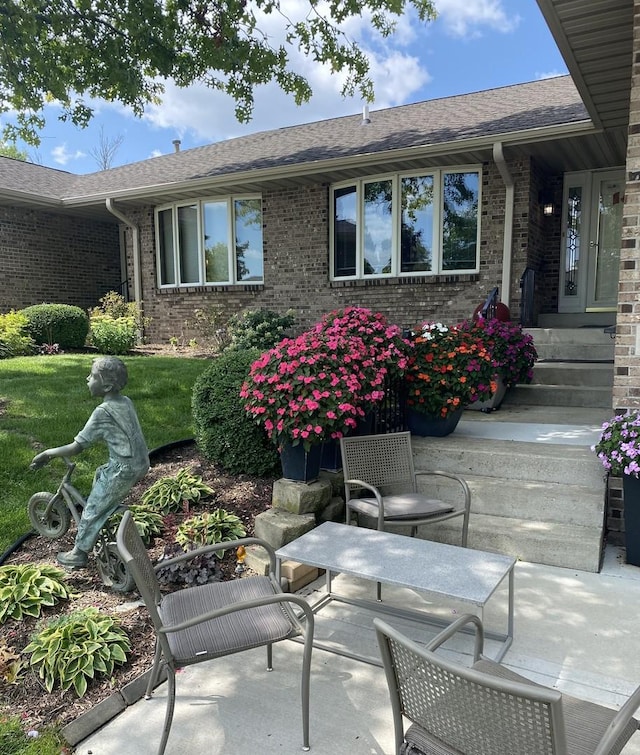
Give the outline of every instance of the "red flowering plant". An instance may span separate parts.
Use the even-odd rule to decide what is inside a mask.
[[[306,450],[330,438],[339,438],[357,425],[358,420],[364,416],[368,407],[384,398],[383,386],[387,370],[378,364],[361,337],[339,334],[330,334],[309,330],[294,339],[287,338],[263,354],[251,366],[249,375],[239,394],[245,401],[245,411],[266,429],[268,436],[281,446],[283,442],[303,443]]]
[[[482,341],[472,333],[435,322],[427,322],[414,330],[413,347],[405,377],[408,385],[407,396],[407,406],[424,414],[443,417],[476,401],[483,401],[490,398],[497,388],[495,367],[492,362],[491,354]]]
[[[530,383],[533,376],[533,367],[538,355],[534,345],[533,337],[529,334],[524,332],[522,326],[518,323],[490,318],[480,318],[465,321],[458,326],[461,330],[471,333],[480,339],[490,351],[494,366],[506,385],[511,386],[520,383]]]

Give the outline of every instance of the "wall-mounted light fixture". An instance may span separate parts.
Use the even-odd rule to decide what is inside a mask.
[[[543,216],[553,216],[555,213],[555,208],[553,198],[553,194],[548,191],[539,191],[539,203],[542,209]]]

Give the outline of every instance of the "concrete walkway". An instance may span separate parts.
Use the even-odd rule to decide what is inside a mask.
[[[515,567],[515,638],[503,662],[525,676],[564,691],[617,708],[640,682],[640,641],[638,637],[637,607],[640,603],[640,568],[623,565],[620,551],[609,548],[602,573],[597,574],[520,562]],[[296,753],[300,751],[299,673],[302,649],[296,642],[284,642],[274,648],[274,672],[265,672],[265,651],[261,649],[185,669],[178,677],[178,701],[166,755],[231,755]],[[316,755],[381,755],[394,753],[390,708],[382,669],[326,651],[315,650],[312,674],[311,711],[311,746]],[[156,691],[153,701],[138,701],[76,748],[79,755],[154,755],[160,736],[165,705],[165,684]],[[331,603],[318,616],[316,636],[347,645],[356,652],[376,653],[370,613]],[[506,591],[493,597],[486,609],[485,624],[502,628],[506,609]],[[385,591],[384,600],[419,605],[425,598],[409,591]],[[344,592],[369,590],[373,587],[338,577],[334,585]],[[441,605],[427,607],[454,619],[461,607]],[[623,755],[640,755],[640,732],[626,746]],[[417,639],[433,636],[430,629],[405,627]],[[462,658],[468,649],[460,644],[450,651]],[[322,579],[305,590],[310,594],[322,587]]]

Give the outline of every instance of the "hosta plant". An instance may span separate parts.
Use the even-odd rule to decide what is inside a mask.
[[[214,496],[216,492],[203,481],[201,476],[193,474],[192,469],[188,467],[181,470],[173,476],[165,476],[154,482],[143,495],[141,500],[143,504],[163,514],[188,510],[190,504],[197,503],[203,498]]]
[[[177,528],[176,541],[183,547],[211,545],[244,537],[247,531],[238,516],[219,508],[210,512],[206,512],[197,516],[192,517],[186,520]]]
[[[163,516],[149,505],[141,504],[132,504],[127,507],[131,513],[137,529],[144,543],[148,545],[153,537],[161,534],[163,529]],[[123,512],[118,512],[111,518],[116,529],[123,516]]]
[[[53,606],[60,600],[72,597],[70,590],[64,579],[65,575],[63,571],[55,567],[47,565],[19,564],[0,566],[0,625],[10,619],[20,620],[26,616],[38,617],[44,606]]]
[[[126,661],[130,645],[129,639],[117,619],[90,607],[52,620],[34,636],[23,652],[31,654],[30,665],[38,669],[39,676],[48,692],[58,685],[64,692],[72,686],[79,698],[86,692],[89,681],[99,675],[111,676],[115,666]]]

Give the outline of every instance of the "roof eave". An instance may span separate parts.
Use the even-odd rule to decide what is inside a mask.
[[[504,133],[433,145],[422,145],[385,151],[364,153],[350,158],[341,157],[307,163],[258,169],[253,169],[201,178],[147,185],[122,191],[100,192],[95,194],[67,197],[62,200],[63,206],[74,206],[105,202],[107,198],[117,201],[141,200],[164,193],[171,193],[191,190],[195,193],[204,188],[222,186],[231,182],[237,184],[247,181],[252,183],[286,179],[304,175],[311,175],[333,171],[337,168],[352,169],[388,160],[414,159],[418,156],[426,158],[479,150],[491,150],[494,143],[500,142],[505,146],[535,143],[574,136],[578,137],[600,132],[589,119],[579,122]]]

